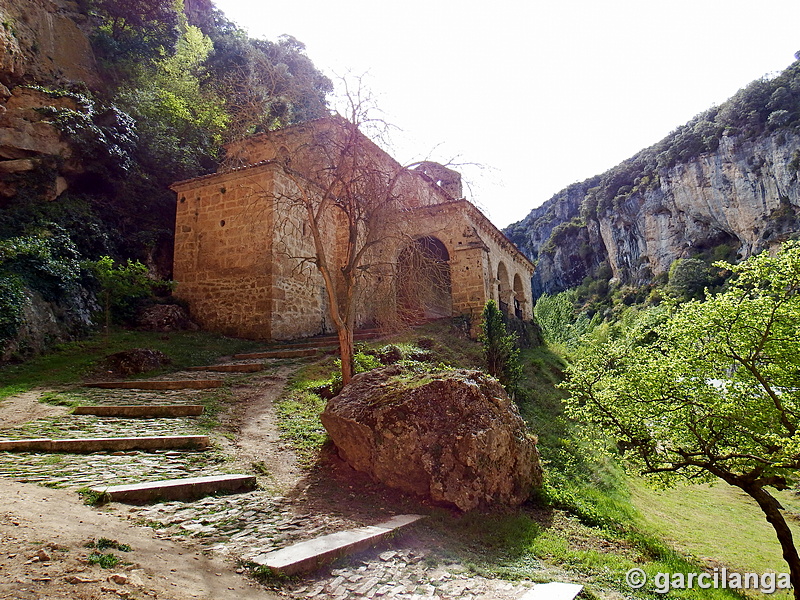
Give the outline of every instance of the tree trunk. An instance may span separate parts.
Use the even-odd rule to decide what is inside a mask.
[[[766,519],[773,527],[782,549],[783,557],[788,564],[791,583],[795,600],[800,600],[800,556],[794,544],[791,531],[787,524],[776,499],[761,487],[739,486],[756,501],[765,515]]]
[[[105,336],[104,334],[105,342],[105,346],[108,347],[110,342],[111,307],[110,304],[110,290],[105,290],[104,296],[105,302]]]
[[[341,363],[342,379],[342,386],[347,385],[352,378],[354,368],[354,342],[353,329],[348,326],[343,326],[337,330],[339,341]]]

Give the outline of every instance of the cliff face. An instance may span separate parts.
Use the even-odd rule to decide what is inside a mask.
[[[81,13],[76,3],[69,0],[0,0],[0,81],[8,87],[23,82],[52,82],[81,81],[92,87],[97,86],[100,81],[91,47],[84,28],[87,26],[87,16]]]
[[[40,172],[39,180],[46,189],[40,193],[52,201],[67,188],[67,180],[62,176],[80,170],[80,166],[69,161],[74,152],[61,133],[45,115],[48,110],[68,109],[74,111],[80,108],[73,99],[35,90],[27,86],[61,87],[79,83],[95,89],[101,81],[87,34],[82,28],[87,25],[87,17],[79,12],[77,4],[66,0],[30,0],[24,1],[0,0],[0,198],[13,198],[28,182],[21,178],[23,173]]]
[[[797,179],[800,162],[800,136],[796,129],[782,129],[754,138],[731,135],[722,136],[717,149],[680,164],[659,170],[655,179],[622,192],[610,206],[592,208],[586,201],[598,183],[599,177],[571,186],[507,229],[507,234],[531,258],[538,261],[533,283],[534,295],[553,293],[579,285],[586,276],[596,276],[598,267],[605,262],[619,281],[636,285],[646,284],[667,271],[673,261],[724,245],[729,246],[743,259],[800,231],[800,184]]]

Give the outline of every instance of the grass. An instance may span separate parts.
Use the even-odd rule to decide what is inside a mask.
[[[634,593],[622,582],[625,571],[638,565],[652,577],[659,572],[698,572],[701,566],[697,558],[709,556],[727,565],[758,570],[783,570],[774,536],[757,511],[718,486],[709,490],[680,489],[657,493],[627,478],[617,465],[594,446],[584,443],[580,425],[567,420],[562,413],[563,393],[554,386],[563,376],[564,361],[558,353],[545,346],[521,351],[529,394],[520,404],[521,413],[539,438],[539,449],[545,469],[545,483],[534,500],[522,509],[495,514],[469,514],[459,518],[441,511],[428,520],[450,544],[440,549],[441,556],[449,554],[478,574],[513,579],[550,580],[567,570],[589,581],[587,598],[611,590],[633,598],[663,598],[650,589]],[[197,332],[172,334],[165,341],[160,334],[115,330],[107,347],[101,338],[65,345],[55,353],[0,370],[6,387],[0,388],[0,398],[35,387],[72,384],[99,367],[104,356],[126,348],[148,347],[163,351],[174,359],[170,369],[212,362],[221,355],[247,351],[259,344]],[[327,403],[312,389],[329,381],[335,366],[330,356],[301,366],[275,405],[281,437],[294,447],[302,464],[312,465],[327,437],[318,416]],[[482,365],[481,345],[467,339],[458,328],[446,323],[432,323],[419,330],[405,332],[389,339],[363,345],[374,351],[391,342],[409,352],[422,337],[435,362],[473,369]],[[201,423],[209,429],[219,426],[217,415],[232,396],[226,387],[202,395],[207,412]],[[720,600],[742,597],[729,590],[670,591],[670,597]],[[106,495],[85,489],[79,492],[90,505],[104,502]],[[44,400],[57,403],[72,401],[68,394],[53,392]],[[780,501],[800,514],[800,501],[787,494]],[[263,473],[262,464],[253,464],[254,469]],[[242,375],[241,384],[253,375]],[[554,517],[550,523],[542,514]]]
[[[93,552],[88,556],[87,560],[90,565],[98,564],[105,569],[116,567],[122,562],[120,558],[114,554],[110,553],[105,553]]]
[[[87,487],[77,490],[77,492],[81,497],[84,503],[90,506],[101,506],[111,501],[110,493],[109,495],[106,491],[100,492]]]
[[[163,369],[149,372],[146,376],[212,362],[219,356],[248,351],[261,347],[263,343],[226,337],[205,332],[178,332],[165,335],[161,333],[115,329],[111,333],[107,344],[104,335],[97,334],[87,339],[60,345],[53,352],[36,357],[23,363],[3,366],[0,370],[0,378],[5,383],[0,389],[0,399],[24,392],[36,387],[63,385],[76,383],[100,369],[104,358],[110,354],[139,347],[151,348],[166,353],[172,360],[172,364]]]
[[[631,480],[632,500],[639,512],[642,524],[663,538],[669,540],[684,553],[702,562],[710,559],[738,572],[787,572],[788,568],[782,557],[780,548],[773,529],[765,520],[756,503],[738,489],[723,483],[712,485],[688,485],[665,490],[654,490],[637,480]],[[797,509],[797,500],[794,492],[784,492],[778,496],[784,506],[791,509],[793,503]],[[800,523],[790,518],[789,524],[796,539],[800,539]],[[775,593],[774,598],[789,598],[788,594]]]
[[[301,465],[309,466],[317,457],[322,446],[328,439],[327,434],[319,419],[319,414],[325,409],[326,401],[305,386],[315,382],[306,382],[295,380],[275,403],[276,417],[281,438],[288,441],[292,446],[297,454]]]
[[[41,394],[39,398],[39,402],[55,406],[59,406],[74,407],[79,405],[83,402],[77,396],[65,393],[52,391],[48,391]]]
[[[454,541],[445,560],[455,559],[477,574],[485,577],[518,580],[549,581],[562,575],[560,569],[580,573],[587,584],[587,597],[605,596],[609,589],[624,593],[627,597],[648,599],[664,597],[654,593],[652,587],[634,592],[624,584],[624,574],[633,568],[643,568],[652,582],[658,572],[681,573],[697,573],[697,565],[674,552],[654,538],[641,538],[634,543],[624,537],[585,526],[567,518],[548,523],[540,523],[524,509],[518,511],[502,513],[473,513],[457,516],[440,511],[428,520],[428,525],[439,531],[440,537]],[[669,597],[720,600],[741,599],[738,594],[729,590],[695,590],[673,591]]]
[[[84,547],[96,549],[102,551],[110,548],[124,552],[131,552],[132,550],[131,546],[127,544],[123,544],[115,540],[103,537],[101,537],[96,541],[92,540],[85,545]]]

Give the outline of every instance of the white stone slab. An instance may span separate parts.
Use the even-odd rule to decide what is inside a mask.
[[[538,584],[531,590],[525,593],[519,600],[573,600],[583,589],[583,585],[567,583],[552,582],[544,584]]]
[[[257,556],[252,561],[270,568],[273,572],[285,575],[292,575],[313,570],[324,564],[342,556],[354,553],[368,548],[400,529],[415,522],[423,517],[419,515],[399,515],[377,525],[358,528],[326,535],[281,549]]]

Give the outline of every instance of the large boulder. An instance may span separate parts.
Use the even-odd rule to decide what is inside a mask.
[[[169,332],[189,330],[197,330],[198,326],[192,322],[186,310],[181,306],[174,304],[155,304],[147,307],[141,311],[136,320],[136,325],[140,328],[148,331]]]
[[[385,485],[429,498],[435,502],[453,505],[464,511],[495,504],[518,505],[527,499],[533,487],[542,483],[535,436],[529,434],[516,406],[496,380],[479,371],[451,370],[428,374],[410,374],[393,365],[355,376],[339,395],[329,400],[321,420],[344,460],[357,470],[367,473]]]
[[[118,376],[127,376],[139,374],[163,367],[171,363],[171,359],[166,355],[160,351],[152,349],[142,348],[136,348],[119,352],[109,355],[105,359],[105,367],[108,373]]]

